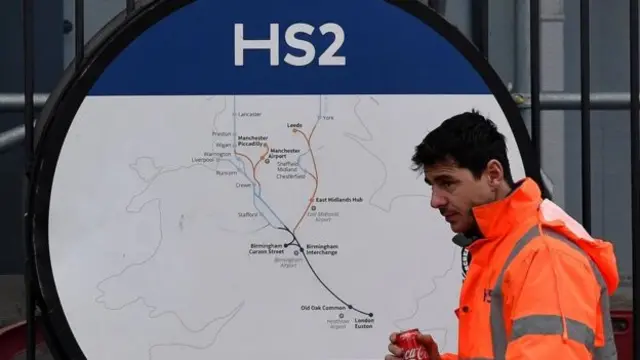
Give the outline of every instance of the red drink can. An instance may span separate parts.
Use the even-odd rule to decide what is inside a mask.
[[[397,346],[404,350],[404,354],[403,358],[406,360],[428,360],[429,358],[425,348],[420,345],[417,340],[417,336],[420,334],[419,329],[410,329],[397,334],[396,341]]]

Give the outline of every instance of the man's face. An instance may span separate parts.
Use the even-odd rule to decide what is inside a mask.
[[[490,186],[490,181],[484,173],[479,179],[474,178],[473,174],[468,170],[460,167],[452,163],[442,163],[425,168],[425,181],[431,185],[432,191],[431,206],[439,210],[451,227],[452,231],[459,233],[463,233],[467,232],[473,228],[475,224],[475,220],[472,214],[472,207],[485,204],[495,200],[495,193]]]

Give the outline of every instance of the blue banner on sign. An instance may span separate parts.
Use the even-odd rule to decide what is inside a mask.
[[[459,51],[437,32],[405,12],[381,0],[308,0],[240,1],[198,0],[167,17],[145,32],[126,48],[108,67],[91,90],[89,95],[147,95],[270,94],[491,94],[480,75]]]

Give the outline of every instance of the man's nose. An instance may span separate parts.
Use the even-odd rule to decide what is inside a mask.
[[[447,201],[446,197],[443,196],[439,194],[435,191],[432,191],[431,201],[430,204],[432,208],[437,209],[442,207],[446,205]]]

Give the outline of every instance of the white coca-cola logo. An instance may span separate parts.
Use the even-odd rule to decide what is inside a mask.
[[[419,347],[407,350],[404,354],[404,359],[407,360],[424,360],[428,359],[428,356],[425,349],[422,347]]]

